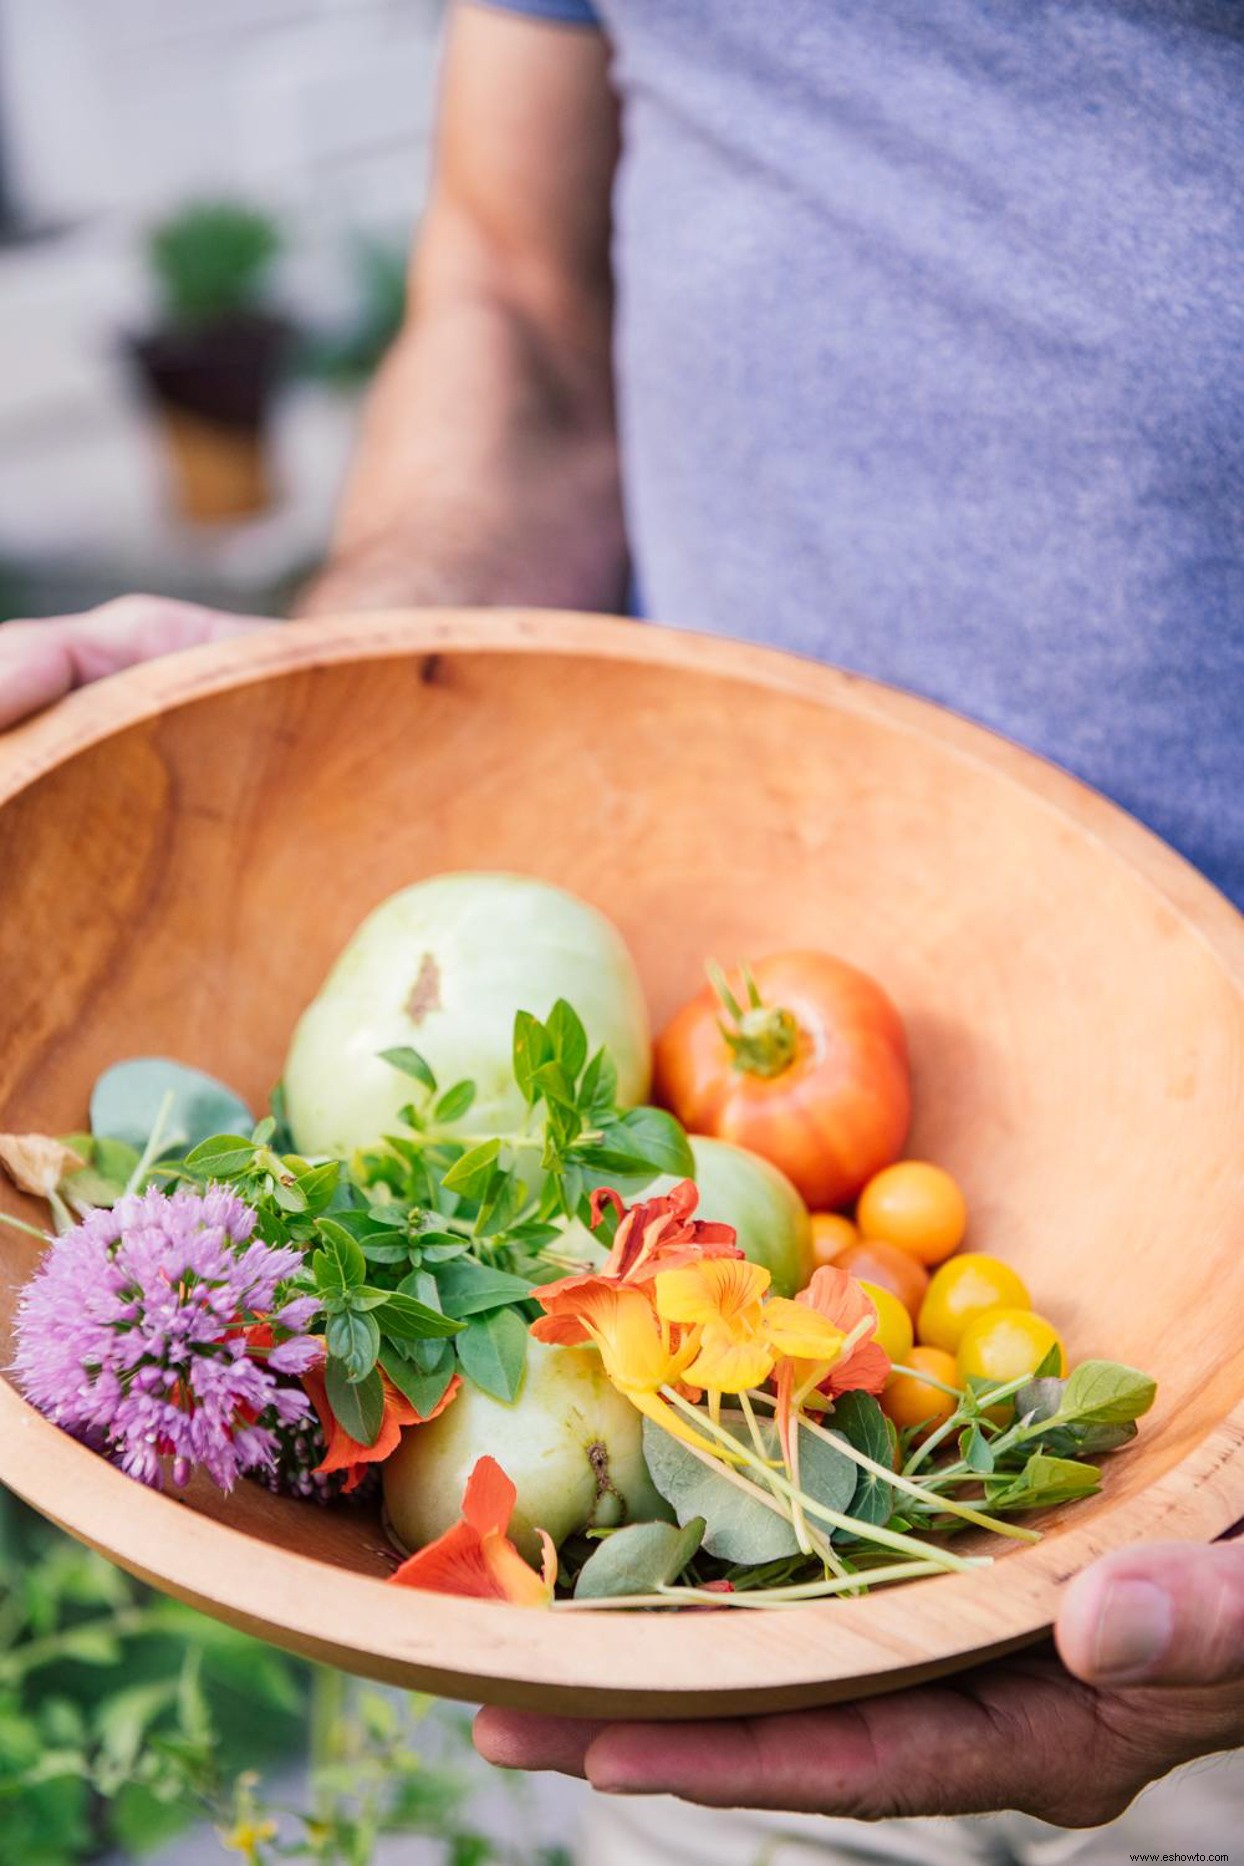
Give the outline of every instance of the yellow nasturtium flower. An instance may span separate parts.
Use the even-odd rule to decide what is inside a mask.
[[[764,1299],[771,1278],[767,1269],[742,1260],[716,1259],[659,1274],[655,1282],[657,1311],[665,1321],[695,1324],[700,1329],[700,1352],[686,1367],[686,1381],[714,1393],[739,1393],[758,1386],[768,1378],[779,1358],[790,1357],[832,1364],[841,1348],[843,1333],[815,1311],[783,1298]]]

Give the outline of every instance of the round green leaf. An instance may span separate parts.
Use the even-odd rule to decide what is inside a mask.
[[[692,1449],[647,1419],[644,1424],[644,1455],[656,1488],[672,1506],[681,1525],[701,1515],[707,1522],[702,1544],[711,1553],[729,1561],[751,1565],[782,1559],[798,1552],[798,1542],[789,1520],[738,1489],[725,1475],[702,1462]],[[857,1467],[835,1446],[801,1428],[799,1442],[801,1484],[805,1494],[831,1510],[847,1513],[856,1489]],[[746,1424],[737,1416],[723,1415],[722,1424],[741,1443],[751,1446]],[[761,1425],[762,1439],[770,1456],[780,1456],[775,1426],[771,1422]]]
[[[180,1156],[208,1138],[223,1134],[250,1134],[255,1118],[245,1104],[225,1085],[201,1071],[165,1058],[143,1057],[120,1062],[104,1072],[96,1082],[90,1101],[90,1121],[93,1134],[125,1143],[141,1153],[146,1146],[167,1097],[171,1097],[164,1119],[160,1157]]]
[[[574,1591],[575,1598],[600,1598],[647,1594],[675,1580],[699,1548],[705,1527],[704,1519],[695,1517],[682,1527],[660,1522],[639,1523],[623,1527],[602,1541],[581,1569]]]

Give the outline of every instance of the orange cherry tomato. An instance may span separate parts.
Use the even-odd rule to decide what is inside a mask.
[[[813,1268],[821,1267],[837,1260],[843,1252],[858,1242],[859,1234],[853,1222],[843,1214],[817,1212],[810,1215],[811,1235],[811,1253]]]
[[[836,1265],[858,1279],[866,1280],[892,1292],[904,1305],[914,1321],[929,1286],[928,1273],[916,1259],[893,1244],[874,1238],[861,1238],[842,1249],[835,1259]]]
[[[865,973],[827,954],[805,951],[765,957],[729,980],[719,978],[679,1010],[655,1043],[655,1095],[692,1131],[735,1142],[769,1159],[789,1176],[811,1208],[824,1211],[851,1201],[870,1177],[899,1154],[909,1125],[911,1100],[906,1041],[900,1015],[879,985]]]
[[[860,1278],[861,1287],[873,1303],[878,1315],[878,1323],[874,1337],[892,1362],[906,1363],[913,1346],[914,1336],[911,1318],[905,1306],[890,1290]]]
[[[940,1263],[957,1248],[967,1227],[967,1208],[962,1192],[953,1178],[940,1167],[921,1161],[901,1161],[877,1173],[865,1186],[858,1203],[856,1220],[862,1235],[886,1240],[905,1250],[927,1266]]]
[[[957,1364],[960,1383],[972,1377],[984,1378],[1000,1384],[1035,1373],[1052,1348],[1057,1348],[1059,1355],[1059,1374],[1066,1372],[1065,1348],[1057,1332],[1045,1318],[1029,1310],[1012,1307],[991,1309],[971,1321],[964,1331],[958,1347]]]
[[[945,1385],[959,1391],[960,1385],[955,1356],[935,1347],[919,1345],[912,1348],[906,1362],[913,1372],[892,1374],[881,1396],[881,1407],[899,1430],[920,1427],[917,1437],[924,1436],[951,1415],[957,1404],[955,1395],[941,1390]],[[920,1378],[921,1373],[942,1384],[934,1385]]]
[[[1022,1279],[1011,1266],[985,1253],[966,1252],[957,1254],[936,1269],[917,1315],[917,1333],[921,1342],[954,1353],[966,1328],[976,1317],[996,1308],[1031,1309],[1031,1297]]]

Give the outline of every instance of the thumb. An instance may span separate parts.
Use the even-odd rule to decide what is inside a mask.
[[[1210,1685],[1244,1680],[1244,1547],[1229,1542],[1207,1546],[1173,1543],[1144,1545],[1104,1558],[1077,1576],[1066,1589],[1056,1628],[1057,1647],[1067,1669],[1086,1682],[1105,1687],[1125,1685]]]

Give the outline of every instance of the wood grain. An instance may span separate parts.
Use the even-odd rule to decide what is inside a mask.
[[[991,1570],[778,1615],[548,1615],[384,1589],[387,1561],[376,1519],[243,1492],[230,1501],[196,1486],[184,1501],[144,1492],[41,1420],[0,1380],[0,1478],[68,1529],[158,1585],[281,1643],[371,1674],[445,1693],[594,1714],[729,1714],[881,1691],[1032,1640],[1052,1621],[1060,1585],[1098,1552],[1142,1538],[1217,1535],[1244,1512],[1244,1168],[1244,923],[1205,881],[1137,824],[1057,770],[932,705],[765,649],[573,615],[428,612],[304,623],[131,671],[83,692],[0,742],[0,1128],[66,1130],[81,1124],[93,1075],[116,1058],[151,1050],[208,1067],[262,1102],[297,1014],[360,917],[394,888],[444,868],[508,867],[565,884],[611,913],[633,947],[658,1020],[699,983],[702,962],[807,943],[827,947],[879,974],[904,1012],[913,1044],[918,1113],[911,1151],[939,1158],[965,1182],[973,1215],[969,1243],[1013,1260],[1078,1357],[1101,1353],[1146,1367],[1160,1379],[1160,1400],[1137,1445],[1110,1464],[1102,1497],[1050,1517],[1042,1545],[1006,1553]],[[34,1249],[1,1234],[0,1348]]]

